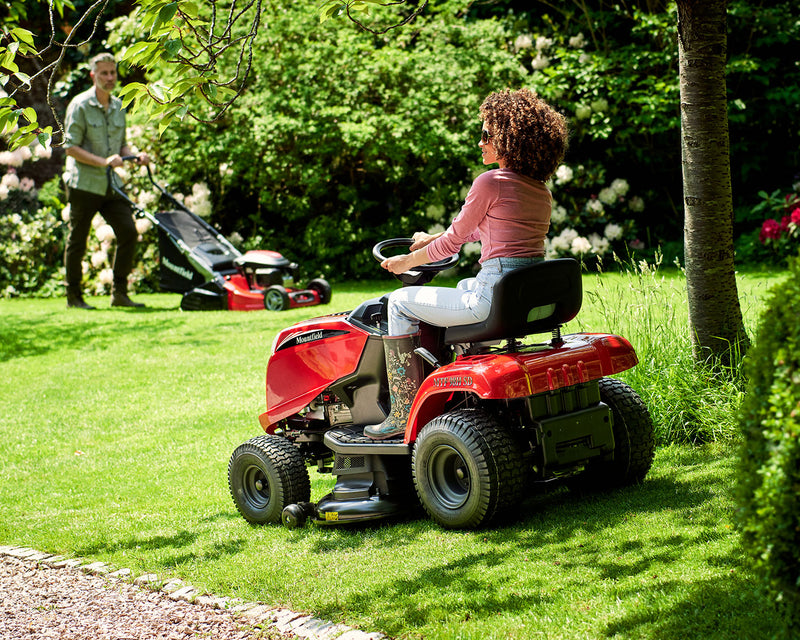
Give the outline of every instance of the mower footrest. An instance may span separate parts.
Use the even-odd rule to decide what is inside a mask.
[[[345,453],[351,455],[410,455],[410,445],[404,443],[402,438],[377,441],[365,436],[362,431],[356,428],[338,428],[327,431],[324,436],[324,444],[333,451],[339,453]]]

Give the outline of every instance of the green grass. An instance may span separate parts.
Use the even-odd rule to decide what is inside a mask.
[[[450,533],[421,518],[357,529],[250,527],[237,513],[227,490],[227,462],[235,446],[261,432],[257,419],[264,407],[264,372],[268,349],[277,330],[301,318],[348,308],[393,286],[388,281],[336,285],[331,306],[276,313],[179,312],[177,295],[136,296],[149,304],[147,311],[110,310],[102,298],[97,312],[66,311],[63,299],[0,301],[0,374],[4,382],[0,400],[0,544],[16,544],[184,579],[213,593],[291,607],[325,618],[403,638],[449,639],[542,638],[760,639],[779,635],[782,623],[747,568],[733,524],[736,456],[734,415],[739,391],[722,386],[706,392],[686,356],[684,284],[679,274],[587,275],[585,307],[572,329],[616,332],[631,338],[642,362],[626,377],[652,405],[662,441],[692,420],[688,413],[676,422],[669,412],[684,410],[724,424],[698,430],[710,444],[660,446],[652,471],[642,485],[605,495],[578,497],[562,489],[527,497],[515,521],[484,531]],[[766,290],[781,274],[742,275],[740,288],[749,330],[753,331]],[[330,478],[312,473],[312,494],[318,500],[330,487]]]

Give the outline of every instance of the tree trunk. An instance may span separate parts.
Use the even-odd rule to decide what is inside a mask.
[[[725,73],[727,41],[727,0],[677,0],[678,22],[683,180],[685,217],[684,236],[689,317],[694,357],[701,362],[710,360],[728,366],[743,356],[748,343],[739,302],[734,267],[733,218]]]

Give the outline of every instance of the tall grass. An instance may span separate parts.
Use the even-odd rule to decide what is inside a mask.
[[[570,329],[616,333],[627,338],[637,351],[639,363],[635,368],[619,375],[639,392],[653,415],[658,443],[704,443],[737,438],[736,415],[744,388],[740,363],[731,371],[723,371],[697,363],[692,355],[685,276],[681,270],[675,268],[663,269],[659,263],[642,262],[624,264],[618,274],[589,273],[584,276],[584,308]],[[759,310],[767,289],[764,285],[767,273],[739,274],[738,285],[747,334],[752,338],[757,328]]]

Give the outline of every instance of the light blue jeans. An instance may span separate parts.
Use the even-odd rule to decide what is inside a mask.
[[[489,315],[494,285],[503,274],[540,261],[544,258],[518,258],[510,257],[489,259],[483,263],[476,277],[461,280],[455,288],[419,286],[404,287],[391,292],[388,302],[388,329],[391,336],[412,334],[417,332],[420,321],[436,326],[445,327],[469,324],[485,320]]]

